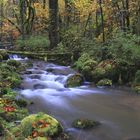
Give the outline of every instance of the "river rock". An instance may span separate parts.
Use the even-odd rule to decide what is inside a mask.
[[[40,75],[34,74],[29,77],[32,79],[40,79],[42,77]]]
[[[100,123],[99,122],[87,119],[77,119],[73,121],[72,125],[74,128],[83,129],[88,129],[98,126]]]
[[[71,69],[66,67],[60,68],[55,67],[53,68],[49,68],[45,70],[48,72],[50,72],[56,75],[68,75],[74,73],[74,70]]]
[[[45,85],[37,84],[36,83],[33,87],[33,89],[45,89],[47,87]]]
[[[96,85],[99,86],[112,86],[112,80],[108,79],[104,79],[100,80]]]
[[[84,79],[82,75],[78,73],[77,73],[73,75],[72,75],[67,79],[66,83],[66,87],[74,87],[81,86],[84,81]]]
[[[24,74],[32,74],[32,71],[25,71]]]
[[[20,125],[13,128],[12,129],[10,132],[14,135],[19,134],[15,137],[19,138],[24,137],[24,138],[28,138],[30,135],[31,139],[35,139],[39,137],[53,137],[58,135],[62,133],[63,129],[60,123],[54,118],[46,114],[42,113],[39,113],[37,114],[30,115],[26,117],[22,120]],[[20,130],[20,133],[17,132]]]

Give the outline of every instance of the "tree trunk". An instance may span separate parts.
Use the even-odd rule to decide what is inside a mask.
[[[49,15],[50,21],[49,32],[50,46],[52,48],[56,47],[59,42],[59,23],[58,8],[58,0],[49,0]]]
[[[126,15],[127,13],[126,18],[126,24],[128,29],[130,29],[129,25],[130,26],[129,11],[129,0],[126,0],[126,8],[127,12]]]
[[[24,27],[25,21],[25,17],[26,9],[26,5],[25,0],[20,0],[20,4],[19,2],[20,6],[19,5],[20,9],[20,16],[21,24],[20,22],[22,36],[22,39],[25,40],[25,25]]]
[[[1,13],[0,17],[1,15],[0,20],[0,42],[2,42],[2,36],[3,28],[2,30],[3,26],[3,1],[1,1],[0,6],[0,15]]]
[[[100,11],[101,17],[101,24],[103,37],[103,42],[105,42],[105,38],[104,25],[104,18],[102,4],[102,0],[99,0]]]
[[[66,29],[69,27],[70,21],[71,8],[69,4],[70,4],[69,1],[70,0],[65,0],[65,18],[64,22],[65,20],[65,25]]]

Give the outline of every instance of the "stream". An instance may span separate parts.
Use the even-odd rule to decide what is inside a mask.
[[[61,122],[67,132],[73,136],[73,140],[140,140],[140,96],[133,93],[130,89],[125,87],[99,88],[93,86],[89,83],[85,82],[82,86],[74,88],[65,88],[66,81],[68,77],[76,72],[68,66],[62,66],[51,63],[47,63],[40,61],[33,61],[33,67],[29,69],[22,75],[23,80],[21,86],[20,95],[30,101],[34,103],[28,107],[31,113],[35,113],[43,111],[51,115]],[[91,130],[86,130],[86,131],[74,129],[71,125],[73,120],[79,118],[86,118],[99,121],[101,124],[100,126]],[[12,59],[23,60],[18,57],[12,56]]]

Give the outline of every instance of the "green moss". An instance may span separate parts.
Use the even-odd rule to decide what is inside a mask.
[[[58,121],[52,117],[46,114],[42,113],[37,113],[39,114],[35,114],[25,117],[21,122],[21,123],[20,127],[22,131],[22,136],[26,137],[26,139],[29,135],[30,136],[34,138],[36,138],[41,135],[43,136],[41,137],[50,137],[58,135],[62,132],[62,129],[63,131],[62,127]],[[33,135],[34,131],[35,132],[39,135],[35,136]]]
[[[135,75],[135,78],[134,83],[137,84],[135,85],[140,84],[140,70],[138,70]]]
[[[140,70],[138,70],[135,75],[134,81],[132,85],[132,88],[136,93],[140,94]]]
[[[18,73],[17,72],[16,67],[11,66],[6,64],[7,63],[1,63],[0,66],[0,78],[1,84],[0,85],[1,89],[4,88],[10,87],[14,88],[18,86],[19,86],[19,85],[21,81],[21,79]]]
[[[7,63],[8,65],[16,67],[16,68],[21,66],[21,62],[14,60],[8,60]]]
[[[74,119],[73,125],[72,123],[73,127],[80,129],[87,129],[95,127],[99,125],[99,122],[90,120],[88,119],[76,119],[75,121]]]
[[[96,85],[99,86],[112,86],[112,80],[108,79],[104,79],[100,80]]]
[[[1,55],[3,60],[7,60],[9,58],[8,54],[6,50],[0,50],[0,55]]]
[[[12,95],[8,94],[7,94],[2,97],[4,98],[0,98],[0,117],[1,117],[8,122],[10,122],[23,119],[24,117],[28,115],[28,113],[27,109],[22,109],[16,105],[15,100],[15,96],[13,97]]]
[[[33,140],[50,140],[46,137],[38,137]]]
[[[105,69],[98,67],[100,68],[97,68],[90,73],[92,73],[92,77],[95,82],[105,77],[106,72]]]
[[[83,82],[84,80],[82,75],[78,73],[77,73],[73,75],[68,78],[66,84],[67,87],[73,87],[80,86]]]
[[[0,61],[4,60],[3,59],[3,57],[0,53]]]
[[[26,107],[27,105],[27,101],[23,99],[19,99],[15,100],[15,103],[20,107]]]

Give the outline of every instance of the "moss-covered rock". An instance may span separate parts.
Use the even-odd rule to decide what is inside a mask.
[[[104,79],[100,80],[96,85],[99,86],[112,86],[112,80],[108,79]]]
[[[84,81],[84,79],[82,75],[78,73],[77,73],[73,75],[68,78],[66,82],[66,86],[68,87],[72,87],[81,86],[81,85]]]
[[[74,128],[83,129],[88,129],[93,128],[99,125],[100,123],[99,122],[87,119],[77,119],[73,121],[72,125]]]
[[[21,62],[20,61],[12,60],[8,60],[7,63],[8,65],[13,66],[17,68],[21,66]]]
[[[3,59],[3,57],[0,53],[0,61],[4,60]]]
[[[16,132],[14,127],[11,131],[12,133],[14,128],[14,133],[15,135],[18,131],[18,135],[19,133],[18,137],[22,137],[20,136],[27,138],[29,137],[33,139],[39,139],[40,137],[43,138],[50,137],[54,137],[60,134],[63,130],[62,126],[61,125],[57,120],[50,116],[46,114],[42,113],[37,113],[39,114],[34,114],[26,117],[22,120],[20,125],[19,126],[18,125],[19,129],[16,128]],[[20,130],[22,131],[19,131]]]
[[[95,82],[105,77],[106,72],[104,68],[96,67],[98,68],[94,68],[96,69],[91,72],[93,81],[95,81]]]
[[[0,50],[0,55],[1,55],[3,60],[7,60],[9,57],[9,56],[6,50]]]
[[[95,82],[96,82],[104,78],[108,78],[116,82],[118,81],[118,75],[116,74],[117,70],[116,72],[117,65],[115,61],[111,60],[103,60],[105,61],[101,61],[92,72],[92,77]]]

